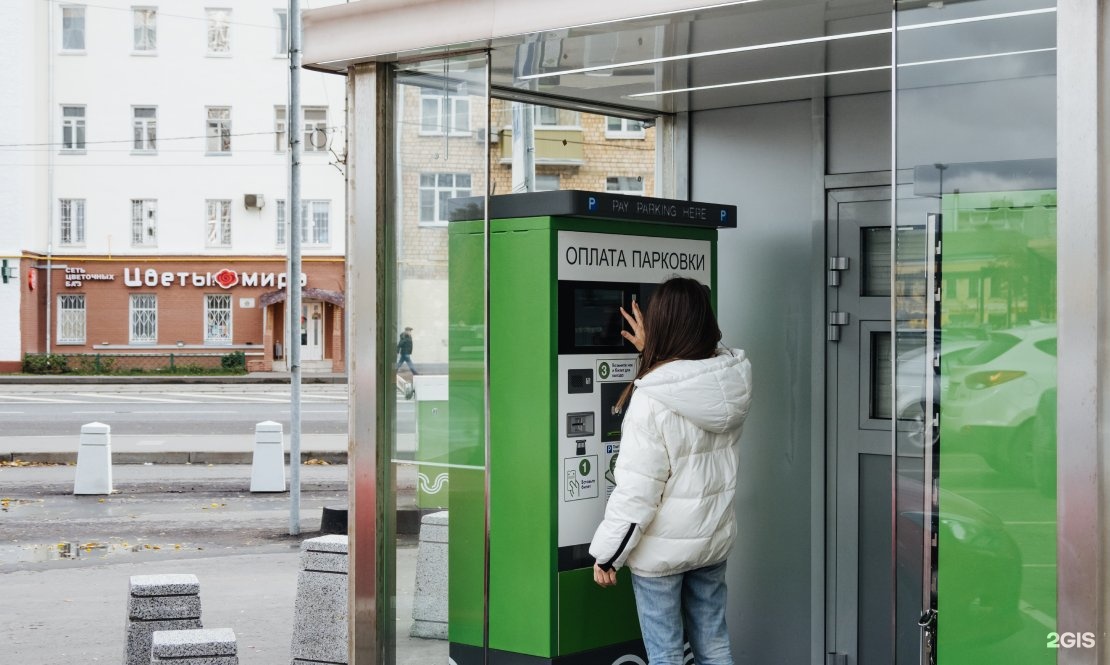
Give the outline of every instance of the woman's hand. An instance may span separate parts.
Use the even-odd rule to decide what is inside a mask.
[[[617,585],[617,572],[614,568],[608,571],[602,570],[599,565],[595,562],[593,569],[594,579],[597,584],[602,587],[611,587]]]
[[[622,336],[631,342],[639,352],[643,351],[645,339],[644,332],[643,317],[637,301],[633,300],[632,305],[632,313],[631,315],[621,307],[620,312],[631,328],[631,332],[624,330],[621,331]]]

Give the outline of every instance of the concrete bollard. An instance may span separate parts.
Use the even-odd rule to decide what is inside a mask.
[[[332,665],[349,663],[348,644],[348,536],[330,535],[302,541],[301,551],[301,571],[298,576],[291,654],[291,665]]]
[[[266,421],[256,424],[255,443],[253,453],[250,492],[286,492],[283,427],[279,422]]]
[[[131,577],[126,634],[125,665],[148,665],[151,661],[152,635],[157,631],[169,631],[201,628],[201,605],[199,595],[199,581],[194,574],[169,574],[165,575],[144,575]]]
[[[413,623],[409,635],[415,637],[446,640],[448,635],[448,511],[426,514],[421,521],[416,569],[416,577],[413,606]]]
[[[110,426],[99,422],[82,425],[74,487],[74,495],[104,495],[111,494],[113,490],[110,436]]]
[[[157,631],[153,636],[150,665],[169,663],[176,665],[238,665],[236,636],[230,628],[220,629],[200,629]]]

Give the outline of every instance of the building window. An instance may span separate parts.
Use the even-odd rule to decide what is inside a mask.
[[[276,55],[288,57],[289,36],[288,15],[286,10],[275,10],[275,16],[277,24],[277,30]]]
[[[303,109],[304,152],[326,152],[328,145],[327,109],[323,107],[309,107]]]
[[[560,189],[560,178],[559,174],[536,174],[534,182],[534,191],[556,191]]]
[[[469,97],[462,95],[455,95],[439,90],[424,88],[421,91],[421,102],[420,133],[426,135],[432,134],[439,135],[447,133],[453,135],[469,135],[470,125],[470,102]]]
[[[211,55],[225,55],[230,54],[230,9],[207,9],[207,52]]]
[[[133,151],[152,152],[156,151],[156,107],[133,107]]]
[[[205,294],[205,327],[204,340],[206,344],[230,344],[232,340],[232,327],[231,294]]]
[[[642,177],[632,177],[619,176],[615,177],[606,177],[606,191],[611,192],[629,195],[638,195],[642,196],[644,193],[644,185]]]
[[[302,202],[302,229],[301,240],[303,245],[327,245],[330,241],[330,200],[308,200]],[[284,246],[289,233],[290,220],[286,216],[286,200],[277,200],[277,219],[276,238],[278,246]]]
[[[276,245],[280,247],[285,245],[288,233],[287,232],[289,223],[286,217],[286,208],[284,200],[276,200]]]
[[[642,121],[613,117],[607,117],[605,134],[606,138],[623,139],[641,139],[645,138],[645,130]]]
[[[282,153],[286,151],[288,145],[286,120],[287,116],[287,110],[285,106],[277,106],[275,109],[275,152]]]
[[[558,126],[559,112],[556,108],[545,106],[534,106],[534,124],[536,127],[549,126]]]
[[[131,294],[130,299],[130,344],[153,344],[157,342],[157,297],[153,294]]]
[[[155,246],[157,242],[157,200],[132,200],[132,246]]]
[[[85,199],[60,199],[60,245],[83,245],[85,241]]]
[[[156,30],[157,9],[153,8],[133,8],[134,37],[133,47],[135,52],[153,52],[157,49]]]
[[[84,106],[63,106],[62,137],[62,150],[85,150],[86,144],[86,111]]]
[[[207,107],[207,114],[206,135],[207,139],[206,148],[208,154],[226,154],[231,152],[231,128],[230,107]]]
[[[58,296],[57,344],[84,344],[86,339],[86,313],[85,296],[81,294],[64,294]]]
[[[206,200],[206,227],[207,245],[214,247],[231,247],[231,200]]]
[[[448,210],[447,201],[452,198],[467,197],[471,195],[471,175],[463,173],[437,173],[435,174],[421,174],[419,191],[420,211],[419,221],[423,224],[446,224]]]
[[[84,51],[86,47],[86,41],[85,6],[63,6],[62,11],[62,51]]]

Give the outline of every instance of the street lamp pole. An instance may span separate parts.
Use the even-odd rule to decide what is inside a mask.
[[[289,49],[289,105],[286,120],[290,149],[290,187],[287,210],[290,223],[288,238],[288,267],[286,280],[288,313],[287,327],[289,338],[287,354],[290,373],[290,535],[300,535],[301,399],[301,356],[302,294],[301,289],[302,259],[301,255],[302,217],[300,168],[302,159],[303,139],[301,106],[300,73],[302,60],[300,0],[289,0],[288,13]]]

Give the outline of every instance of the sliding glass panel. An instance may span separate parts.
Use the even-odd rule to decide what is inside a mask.
[[[484,643],[485,493],[485,349],[486,239],[482,208],[477,209],[477,220],[452,222],[451,211],[459,199],[484,196],[488,183],[487,68],[485,54],[408,64],[397,69],[395,97],[396,136],[394,209],[396,217],[397,318],[395,325],[397,423],[393,459],[398,511],[396,543],[396,663],[444,664],[460,645],[481,655]]]
[[[1056,447],[1056,14],[1053,0],[977,0],[957,3],[906,3],[896,14],[896,163],[908,190],[898,202],[896,226],[895,303],[896,408],[912,409],[910,430],[897,435],[896,581],[897,585],[896,647],[898,663],[935,662],[945,664],[1055,662],[1058,650],[1051,648],[1056,606],[1055,471]]]

